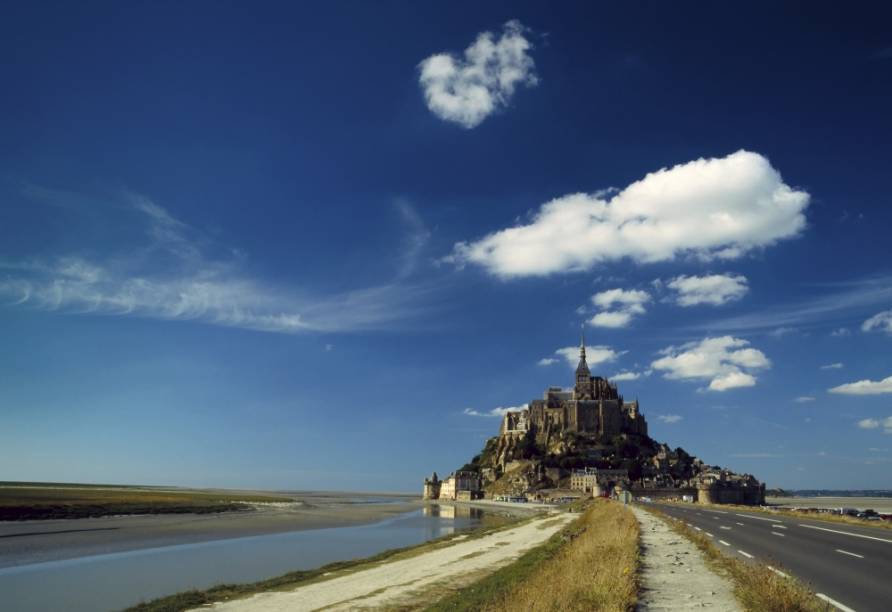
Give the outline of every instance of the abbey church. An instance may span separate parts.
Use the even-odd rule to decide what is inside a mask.
[[[553,436],[566,432],[598,435],[606,439],[622,434],[631,434],[647,436],[647,423],[639,411],[638,401],[626,403],[613,384],[603,377],[592,376],[586,361],[584,338],[580,345],[580,358],[575,374],[575,387],[565,390],[559,387],[548,387],[542,399],[533,399],[525,410],[505,413],[500,430],[501,436],[524,435],[531,431],[536,439],[544,443]]]

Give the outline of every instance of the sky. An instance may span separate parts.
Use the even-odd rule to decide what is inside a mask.
[[[892,216],[888,186],[892,141],[892,13],[881,3],[564,3],[558,9],[541,3],[247,2],[7,3],[0,34],[0,479],[283,489],[416,491],[429,472],[449,473],[469,460],[498,429],[500,414],[540,396],[548,385],[570,386],[582,330],[593,373],[612,379],[627,400],[638,398],[654,438],[779,488],[892,488]]]

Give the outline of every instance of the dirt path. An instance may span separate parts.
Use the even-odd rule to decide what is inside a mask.
[[[316,610],[322,608],[338,610],[408,605],[423,592],[442,582],[452,585],[465,584],[514,560],[527,550],[543,542],[578,515],[564,513],[544,517],[519,526],[466,541],[457,536],[455,544],[406,559],[391,562],[322,582],[307,585],[291,591],[262,593],[248,598],[214,605],[210,609],[256,612]]]
[[[688,540],[672,531],[664,522],[648,512],[632,506],[641,527],[642,559],[642,578],[638,609],[644,611],[673,610],[685,610],[705,608],[730,612],[742,611],[733,593],[731,584],[708,568],[699,550]]]

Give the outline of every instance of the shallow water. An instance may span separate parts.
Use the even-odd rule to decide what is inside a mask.
[[[301,531],[153,548],[11,567],[0,569],[0,600],[3,610],[19,612],[62,610],[73,612],[117,610],[157,597],[185,590],[206,588],[220,583],[251,582],[296,570],[311,569],[335,561],[365,557],[388,549],[412,545],[477,525],[483,515],[479,510],[461,512],[459,516],[448,506],[433,506],[368,525]]]

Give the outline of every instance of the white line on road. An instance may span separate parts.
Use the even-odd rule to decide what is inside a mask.
[[[859,558],[864,558],[864,556],[859,554],[854,553],[840,549],[835,549],[837,553],[838,552],[842,554],[848,555]]]
[[[736,525],[740,526],[744,526],[744,524],[739,522],[736,522]]]
[[[713,520],[720,520],[720,517],[711,517],[715,519]]]
[[[843,531],[808,525],[804,524],[800,524],[799,526],[802,527],[819,530],[856,537],[873,540],[889,543],[892,543],[892,540],[886,539],[849,532]]]
[[[740,550],[737,551],[737,552],[745,557],[750,559],[754,558],[754,556],[744,551]]]
[[[720,526],[720,529],[729,530],[733,529],[732,528],[727,526]]]
[[[783,529],[787,529],[787,527],[783,525],[771,525],[771,528]]]
[[[816,596],[821,599],[832,605],[843,612],[856,612],[852,609],[840,603],[821,593],[816,593]]]
[[[720,543],[726,546],[730,546],[731,545],[723,540],[719,540]]]
[[[775,519],[774,519],[759,517],[743,514],[737,514],[735,515],[740,517],[747,518],[752,518],[752,519],[765,521],[777,523],[781,523],[783,522]]]
[[[714,537],[713,534],[712,534],[708,532],[703,532],[709,537]]]
[[[773,535],[781,537],[785,537],[784,534],[777,532],[771,532]]]
[[[765,566],[770,570],[779,575],[785,578],[789,578],[789,575],[769,565]]]
[[[693,527],[698,531],[702,531],[703,530],[699,527],[695,527],[697,526]]]

